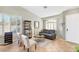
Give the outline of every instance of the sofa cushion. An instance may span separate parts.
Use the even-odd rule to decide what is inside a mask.
[[[55,30],[44,30],[46,29],[42,30],[43,31],[39,32],[39,35],[45,35],[45,37],[51,39],[56,37],[56,35]]]

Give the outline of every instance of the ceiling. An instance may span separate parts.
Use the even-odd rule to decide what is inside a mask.
[[[45,17],[56,15],[57,15],[63,12],[63,11],[75,8],[79,8],[76,6],[46,6],[48,7],[42,6],[23,6],[23,8],[24,8],[36,15],[40,17],[40,18]],[[45,7],[45,8],[44,9],[44,7]]]

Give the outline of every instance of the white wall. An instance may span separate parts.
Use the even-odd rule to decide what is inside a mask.
[[[61,15],[58,15],[57,20],[57,32],[58,36],[63,37],[61,38],[65,38],[65,21],[64,23],[65,20],[63,14],[59,14]]]
[[[79,13],[73,13],[75,14],[66,15],[66,40],[71,42],[78,43],[79,45]],[[68,32],[67,30],[68,28]]]
[[[51,20],[49,19],[54,20],[54,19],[57,20],[57,30],[56,33],[57,31],[57,36],[62,36],[60,37],[64,38],[64,26],[62,24],[64,23],[63,19],[64,21],[63,14],[59,14],[61,15],[57,15],[49,17],[41,18],[44,20]]]
[[[13,15],[22,16],[23,18],[22,22],[24,20],[31,20],[32,22],[32,33],[34,37],[34,21],[39,21],[39,25],[40,24],[37,32],[36,30],[36,33],[38,33],[38,31],[40,31],[42,28],[42,20],[37,16],[33,14],[27,10],[26,10],[23,8],[19,6],[0,6],[0,13],[5,13],[6,14]]]
[[[65,39],[67,38],[65,38],[66,36],[65,28],[67,27],[65,25],[66,21],[65,23],[66,19],[65,16],[71,14],[75,13],[79,13],[79,8],[77,8],[68,10],[62,12],[61,14],[48,17],[42,18],[43,20],[56,19],[57,21],[57,35]]]
[[[43,23],[42,19],[38,18],[40,17],[36,17],[30,18],[24,17],[24,20],[28,20],[32,21],[32,26],[31,24],[32,30],[32,34],[33,36],[39,33],[43,28]],[[39,28],[35,29],[34,26],[34,21],[38,21],[39,23]]]

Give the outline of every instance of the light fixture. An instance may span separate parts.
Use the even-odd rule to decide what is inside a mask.
[[[46,6],[42,7],[46,9],[48,7]]]

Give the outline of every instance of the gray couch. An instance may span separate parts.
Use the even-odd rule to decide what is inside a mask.
[[[45,37],[45,38],[53,40],[56,39],[56,31],[54,30],[49,30],[43,29],[40,33],[39,31],[39,35],[44,35]]]

